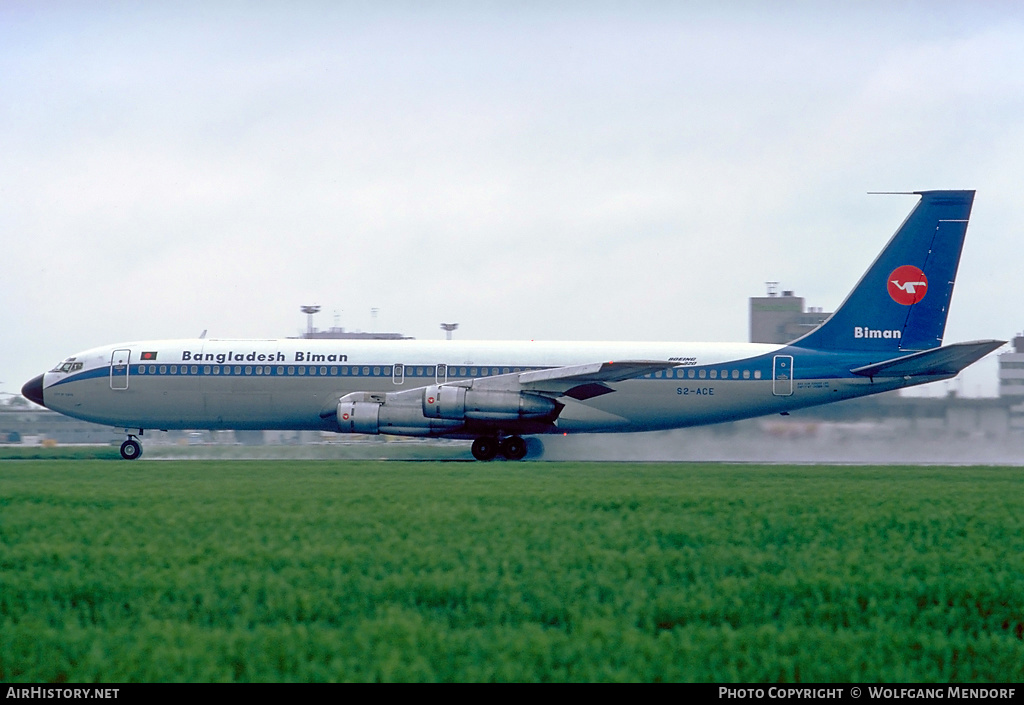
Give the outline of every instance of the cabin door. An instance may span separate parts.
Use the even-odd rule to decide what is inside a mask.
[[[129,376],[130,350],[114,350],[111,357],[110,374],[110,388],[116,390],[124,390],[128,388]]]
[[[793,356],[789,355],[775,355],[773,362],[773,394],[779,396],[788,396],[793,394]]]

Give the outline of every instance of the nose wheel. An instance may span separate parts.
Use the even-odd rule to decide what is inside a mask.
[[[481,436],[474,440],[471,451],[476,460],[487,461],[493,460],[499,453],[508,460],[520,460],[527,455],[527,445],[525,440],[518,436],[510,436],[500,440],[496,437],[488,436]]]
[[[141,445],[135,437],[135,436],[130,435],[128,439],[121,444],[120,453],[123,459],[128,460],[134,460],[141,457],[143,450]]]

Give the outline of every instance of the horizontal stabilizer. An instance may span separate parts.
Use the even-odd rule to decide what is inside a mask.
[[[985,340],[954,344],[852,369],[852,373],[869,377],[901,377],[954,375],[991,352],[1004,345],[1006,341]]]

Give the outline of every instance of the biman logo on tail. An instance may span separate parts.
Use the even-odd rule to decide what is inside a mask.
[[[921,301],[927,293],[928,284],[927,279],[922,270],[912,265],[903,265],[893,270],[888,278],[888,292],[891,298],[900,305],[909,306]]]

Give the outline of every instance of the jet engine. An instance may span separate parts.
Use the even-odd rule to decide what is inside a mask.
[[[459,420],[466,419],[500,421],[505,420],[538,419],[555,416],[561,406],[553,399],[535,394],[501,390],[477,390],[460,386],[446,385],[432,385],[424,388],[422,395],[422,413],[426,418]]]
[[[337,404],[336,415],[339,431],[344,433],[385,434],[416,436],[432,436],[455,432],[468,423],[477,427],[501,424],[509,428],[515,428],[516,423],[553,421],[562,407],[553,399],[534,394],[503,390],[474,390],[468,387],[449,385],[432,385],[425,388],[393,393],[375,393],[361,392],[349,394],[341,398]]]

